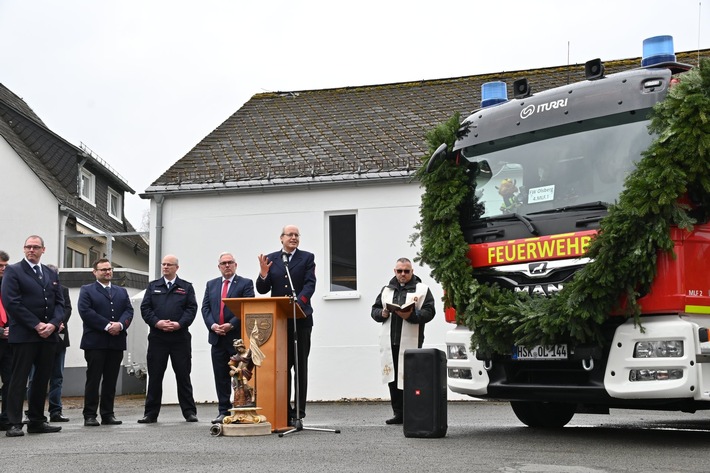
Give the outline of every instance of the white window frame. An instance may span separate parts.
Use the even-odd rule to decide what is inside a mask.
[[[328,286],[328,290],[322,298],[326,300],[343,299],[358,299],[361,297],[359,291],[350,289],[336,290],[331,289],[333,276],[332,272],[333,258],[331,243],[331,217],[344,216],[353,216],[355,219],[355,235],[353,235],[355,243],[355,270],[356,286],[359,287],[359,282],[357,262],[358,224],[358,216],[357,211],[353,210],[348,211],[328,212],[325,215],[325,243],[327,259],[326,264],[326,279]]]
[[[96,180],[95,175],[85,169],[81,169],[80,182],[80,195],[82,200],[86,201],[95,206],[95,198]]]
[[[121,194],[115,191],[109,187],[107,194],[107,211],[109,215],[116,220],[120,222],[122,221],[122,198]],[[112,206],[111,204],[113,198],[116,202],[116,213],[112,212]]]

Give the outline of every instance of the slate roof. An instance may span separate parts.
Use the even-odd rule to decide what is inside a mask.
[[[230,189],[266,188],[271,186],[308,185],[354,181],[408,178],[420,164],[427,150],[425,134],[459,110],[463,118],[479,107],[481,84],[499,79],[508,83],[510,96],[513,80],[526,77],[535,92],[584,79],[584,65],[573,65],[519,71],[501,72],[445,79],[345,88],[257,94],[163,174],[147,189],[145,193],[190,192]],[[639,67],[641,57],[604,62],[606,74]],[[678,62],[697,65],[699,56],[710,57],[710,49],[676,54]]]
[[[89,151],[76,147],[51,131],[34,112],[23,99],[19,97],[0,83],[0,134],[54,196],[60,205],[66,206],[77,216],[109,232],[116,233],[137,231],[125,217],[119,222],[109,216],[104,204],[102,212],[98,203],[96,207],[81,199],[79,195],[78,183],[79,163],[86,160],[84,167],[97,177],[97,193],[99,184],[109,184],[116,192],[136,192],[104,162]],[[148,245],[139,237],[128,237],[128,239],[147,254]]]

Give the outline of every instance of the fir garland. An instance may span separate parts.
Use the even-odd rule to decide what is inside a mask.
[[[445,290],[444,307],[456,307],[458,320],[473,331],[472,346],[484,353],[509,353],[513,344],[602,343],[601,325],[613,311],[619,309],[619,300],[625,300],[625,314],[639,323],[641,309],[637,301],[650,287],[656,275],[658,252],[672,252],[673,248],[670,232],[672,225],[690,231],[698,218],[706,221],[703,209],[710,208],[710,60],[703,60],[700,67],[684,74],[680,83],[671,88],[665,100],[654,107],[649,129],[656,137],[626,181],[618,201],[600,223],[600,232],[589,247],[588,256],[594,260],[577,273],[572,281],[553,297],[541,297],[502,289],[495,285],[479,284],[474,277],[474,271],[465,255],[469,251],[459,221],[459,210],[470,190],[467,167],[448,160],[433,165],[428,174],[423,165],[416,175],[425,189],[420,208],[421,219],[411,240],[420,240],[421,248],[416,259],[432,268],[432,276]],[[452,149],[461,116],[457,114],[427,134],[429,157],[442,142]],[[690,197],[693,206],[680,203]]]

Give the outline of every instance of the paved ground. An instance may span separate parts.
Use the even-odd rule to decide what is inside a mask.
[[[158,423],[146,425],[135,423],[143,414],[143,396],[124,397],[118,403],[115,415],[125,423],[119,426],[84,427],[81,414],[82,398],[65,400],[65,414],[72,420],[62,425],[62,432],[54,434],[29,434],[16,438],[0,437],[0,471],[67,472],[75,473],[140,471],[153,472],[354,472],[428,472],[433,471],[574,473],[676,471],[708,472],[702,454],[710,438],[710,414],[654,413],[624,411],[614,416],[578,415],[566,429],[551,431],[528,429],[518,422],[507,403],[485,402],[448,402],[448,434],[442,439],[405,438],[401,426],[386,426],[383,421],[391,415],[389,404],[384,402],[308,403],[304,426],[309,427],[341,429],[340,434],[304,430],[287,436],[229,437],[210,435],[210,421],[216,414],[216,405],[198,405],[199,423],[185,423],[177,406],[163,406]]]
[[[388,402],[373,402],[309,403],[303,426],[341,430],[337,433],[304,430],[282,437],[274,434],[260,437],[217,437],[210,433],[210,421],[216,414],[216,405],[198,405],[199,423],[185,423],[177,406],[163,406],[158,423],[146,425],[135,422],[143,415],[143,396],[122,396],[117,405],[116,416],[125,423],[119,426],[84,427],[81,412],[82,398],[64,399],[64,414],[72,420],[62,424],[62,432],[54,434],[29,434],[16,438],[0,437],[0,471],[69,471],[74,472],[128,471],[173,472],[191,471],[208,472],[233,471],[237,468],[253,472],[289,472],[293,466],[300,471],[318,472],[333,471],[399,471],[382,464],[383,458],[396,457],[404,471],[410,471],[413,465],[417,471],[433,471],[425,465],[439,465],[441,452],[438,448],[428,454],[425,447],[432,441],[442,445],[442,439],[409,439],[403,436],[402,426],[386,426],[383,421],[392,415]],[[456,410],[472,413],[471,403],[461,407],[451,406]]]

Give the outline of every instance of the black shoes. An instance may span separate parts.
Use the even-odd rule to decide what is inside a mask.
[[[55,413],[50,415],[50,422],[68,422],[71,420],[70,419],[66,417],[60,412],[59,413]]]
[[[403,424],[403,416],[399,415],[395,415],[395,416],[391,418],[386,420],[385,423],[389,425],[396,425]]]
[[[84,421],[84,426],[90,426],[88,427],[98,426],[100,425],[96,417],[86,417]]]
[[[224,419],[227,416],[223,414],[221,414],[210,422],[213,424],[222,424]]]
[[[137,422],[143,424],[157,423],[157,419],[156,417],[144,416],[144,417],[138,420]]]
[[[103,417],[101,423],[103,425],[121,425],[123,421],[117,420],[115,416],[106,416],[108,417]]]
[[[22,425],[10,425],[7,430],[6,432],[6,436],[9,437],[15,437],[24,436],[24,433],[22,429]]]
[[[186,422],[198,422],[198,419],[196,415],[194,414],[190,414],[185,418],[186,420]]]
[[[53,433],[61,431],[62,427],[56,426],[52,426],[45,422],[38,423],[29,423],[27,427],[27,433]]]

